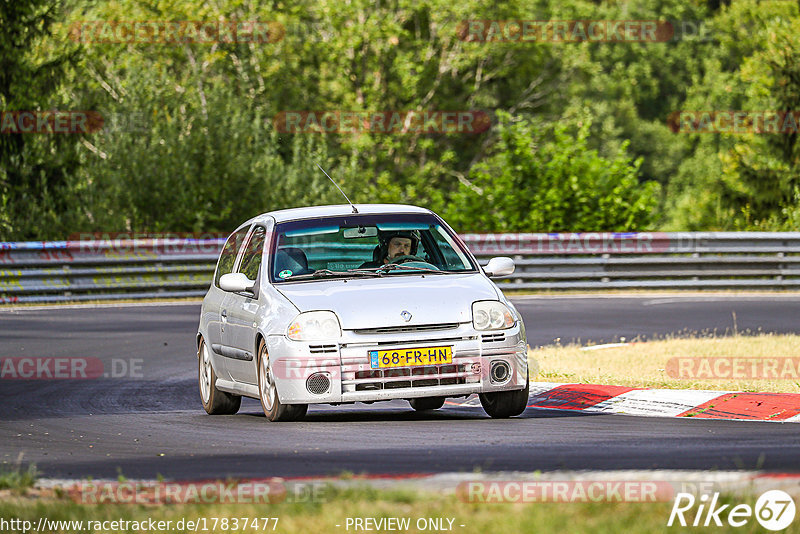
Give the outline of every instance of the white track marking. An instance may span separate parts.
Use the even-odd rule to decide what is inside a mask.
[[[603,349],[623,347],[632,345],[632,343],[609,343],[605,344],[593,345],[582,347],[581,346],[580,350],[585,351],[599,350]]]
[[[538,382],[530,383],[530,396],[536,396],[551,390],[557,387],[562,386],[567,384],[565,383],[560,383]]]
[[[624,393],[585,409],[582,411],[635,415],[642,415],[668,417],[673,417],[729,392],[725,391],[706,391],[650,389],[634,390]]]

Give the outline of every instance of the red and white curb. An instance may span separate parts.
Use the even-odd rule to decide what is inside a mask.
[[[800,423],[800,394],[784,393],[755,393],[720,391],[684,390],[637,388],[622,386],[537,382],[531,383],[528,407],[578,411],[590,413],[606,413],[645,416],[784,422]],[[475,396],[461,402],[448,402],[449,406],[480,407],[479,399]]]

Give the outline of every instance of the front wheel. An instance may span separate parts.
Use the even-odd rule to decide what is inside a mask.
[[[479,394],[480,401],[483,408],[488,415],[493,418],[507,418],[513,416],[519,415],[526,409],[529,396],[529,378],[524,389],[520,390],[488,393]]]
[[[216,388],[216,383],[217,377],[211,363],[210,352],[203,338],[201,340],[198,349],[199,383],[199,387],[202,404],[206,412],[211,415],[229,415],[237,413],[241,404],[241,396],[233,395],[222,391]]]
[[[444,405],[445,397],[424,397],[411,399],[410,398],[409,402],[412,408],[417,411],[422,411],[435,410],[440,408]]]
[[[272,371],[268,354],[263,339],[259,347],[258,364],[258,379],[259,395],[263,410],[268,419],[273,422],[284,422],[301,420],[305,415],[307,411],[308,405],[304,404],[290,405],[281,403],[278,397],[276,384],[274,375]]]

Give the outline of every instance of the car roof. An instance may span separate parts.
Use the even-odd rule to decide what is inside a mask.
[[[255,217],[244,224],[250,224],[254,222],[266,222],[267,219],[272,218],[278,223],[294,220],[322,217],[340,216],[353,214],[353,207],[348,204],[340,204],[286,209],[268,212]],[[431,210],[413,205],[393,204],[355,204],[359,214],[405,213],[418,213],[431,214]]]

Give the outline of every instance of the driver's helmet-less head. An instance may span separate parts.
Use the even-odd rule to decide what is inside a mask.
[[[379,232],[379,241],[381,252],[380,256],[383,258],[387,257],[389,243],[391,239],[396,237],[410,239],[411,241],[410,255],[416,255],[421,237],[418,230],[403,230],[401,231],[387,231]]]

